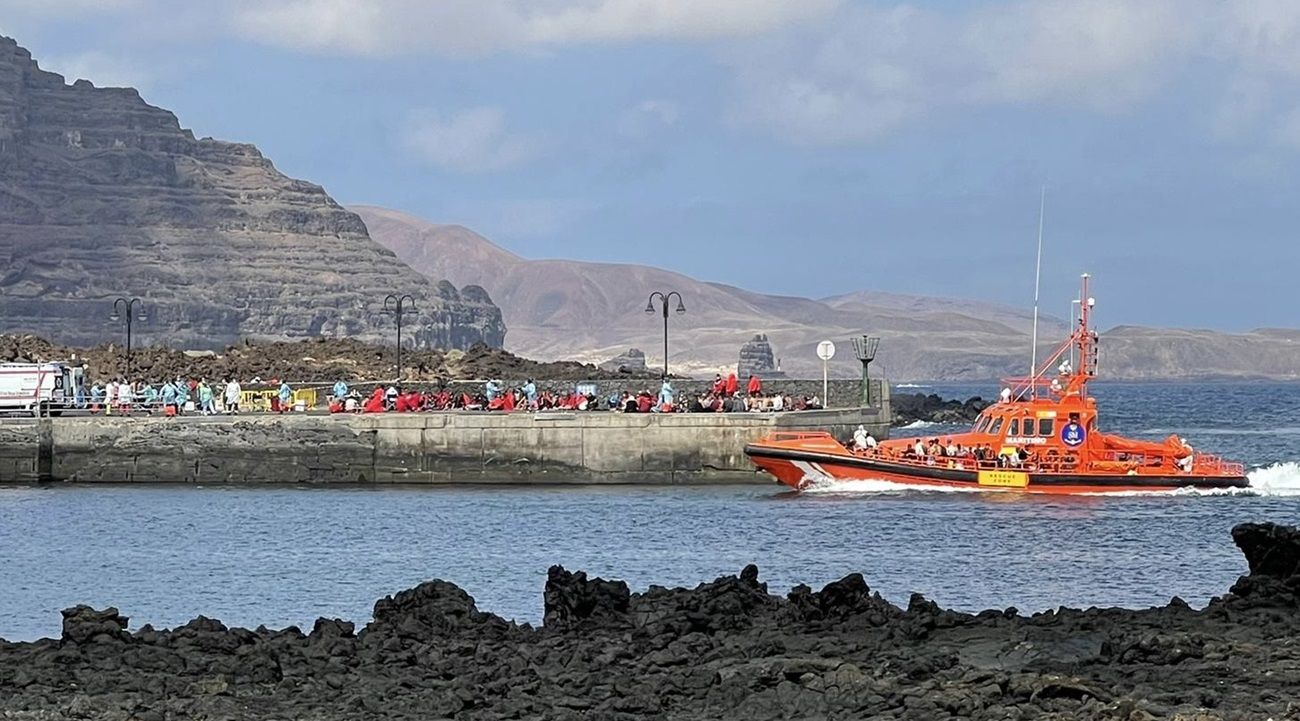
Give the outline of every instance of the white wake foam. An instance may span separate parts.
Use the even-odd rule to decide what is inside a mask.
[[[994,491],[1001,490],[987,487],[965,486],[916,485],[876,479],[839,480],[823,479],[813,479],[811,483],[803,488],[803,492],[810,494],[891,494],[936,492],[941,493],[964,493]]]
[[[1268,496],[1300,496],[1300,463],[1294,462],[1285,462],[1250,470],[1247,475],[1250,482],[1249,489],[1235,489],[1239,492],[1252,492],[1257,495]]]
[[[900,428],[902,429],[920,429],[938,426],[938,423],[924,420],[916,420]]]
[[[1111,497],[1178,496],[1205,496],[1234,495],[1280,497],[1300,497],[1300,462],[1284,462],[1251,470],[1247,475],[1250,485],[1245,488],[1232,488],[1210,489],[1187,488],[1163,490],[1099,492],[1079,495]],[[1012,490],[974,486],[924,486],[872,479],[854,480],[834,480],[822,478],[815,480],[803,490],[806,494],[891,494],[914,493],[975,493],[990,492],[997,493],[1016,492]]]
[[[1293,497],[1300,496],[1300,462],[1283,462],[1251,470],[1246,474],[1250,485],[1244,488],[1203,489],[1191,488],[1178,489],[1175,493],[1182,495],[1211,496],[1235,495],[1273,497]]]

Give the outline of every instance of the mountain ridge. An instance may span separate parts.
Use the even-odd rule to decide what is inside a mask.
[[[494,263],[481,267],[458,258],[442,238],[446,227],[405,212],[371,206],[354,206],[376,239],[423,273],[426,269],[419,257],[438,257],[437,265],[428,267],[458,281],[483,284],[496,299],[511,329],[510,350],[541,359],[564,357],[598,363],[634,347],[643,349],[652,367],[662,362],[662,321],[644,316],[646,297],[652,290],[679,290],[686,297],[687,313],[670,320],[670,363],[676,371],[707,376],[734,366],[740,346],[757,333],[767,333],[786,373],[800,377],[820,377],[822,367],[812,351],[820,338],[832,339],[840,346],[830,372],[840,378],[861,372],[847,340],[865,331],[883,337],[874,370],[896,381],[987,380],[1022,373],[1029,353],[1032,312],[986,302],[863,290],[819,299],[770,295],[722,283],[696,280],[680,272],[635,264],[522,258],[461,225],[457,242],[477,242],[472,258],[499,249]],[[1210,331],[1117,326],[1101,334],[1104,376],[1114,379],[1241,377],[1300,379],[1300,356],[1290,344],[1300,333],[1286,329],[1235,334]],[[1066,322],[1044,315],[1039,348],[1044,352],[1065,336]]]

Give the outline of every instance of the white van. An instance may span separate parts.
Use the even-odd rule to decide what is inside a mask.
[[[60,415],[64,409],[75,407],[77,391],[84,383],[84,369],[79,366],[72,366],[62,363],[0,363],[0,412],[21,411],[39,415]]]

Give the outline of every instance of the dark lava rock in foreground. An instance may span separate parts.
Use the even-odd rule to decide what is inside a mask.
[[[66,609],[62,638],[0,646],[0,719],[508,719],[1088,719],[1212,721],[1300,718],[1299,531],[1269,524],[1246,524],[1233,530],[1252,572],[1202,611],[1177,600],[1150,610],[1061,610],[1022,618],[1012,609],[970,615],[947,611],[916,595],[904,610],[884,601],[856,573],[816,591],[800,585],[783,598],[770,594],[754,566],[691,590],[656,588],[634,595],[623,582],[594,579],[554,566],[545,587],[545,627],[519,626],[477,609],[471,596],[448,582],[432,581],[377,602],[373,621],[358,632],[350,622],[320,618],[310,632],[232,629],[204,616],[171,631],[126,631],[127,621],[116,609]]]

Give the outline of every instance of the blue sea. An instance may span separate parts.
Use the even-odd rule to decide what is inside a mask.
[[[1228,533],[1237,522],[1265,520],[1300,524],[1300,385],[1262,383],[1094,384],[1105,430],[1151,439],[1178,433],[1198,448],[1248,463],[1253,487],[1249,491],[1051,498],[1005,493],[918,491],[866,481],[792,494],[776,484],[738,487],[500,487],[378,488],[65,486],[0,488],[0,637],[17,641],[59,635],[60,609],[79,603],[118,607],[134,626],[174,627],[201,613],[232,625],[309,626],[318,615],[367,622],[374,600],[435,577],[467,588],[481,608],[521,622],[539,623],[546,572],[551,563],[626,580],[637,591],[652,584],[692,586],[755,562],[773,593],[803,582],[815,587],[856,571],[889,600],[904,604],[912,591],[963,611],[1014,606],[1027,613],[1065,605],[1147,607],[1176,595],[1197,606],[1225,590],[1246,568]],[[997,394],[996,386],[940,386],[898,389],[957,397]],[[952,428],[916,426],[898,433],[936,435]]]

